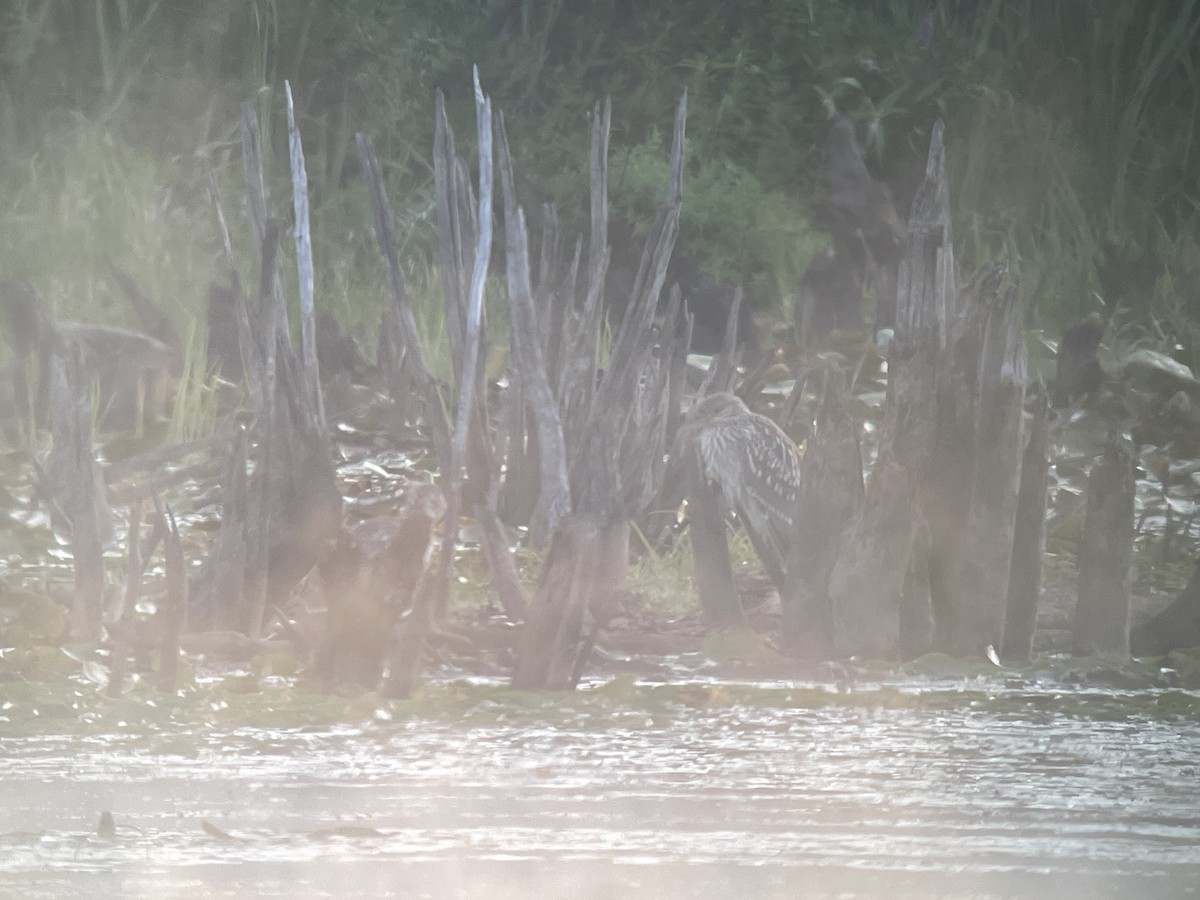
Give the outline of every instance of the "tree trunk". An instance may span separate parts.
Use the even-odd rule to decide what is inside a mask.
[[[840,371],[828,370],[814,436],[808,441],[801,468],[800,515],[794,548],[787,560],[785,583],[781,594],[783,647],[786,652],[807,659],[827,659],[833,651],[833,626],[829,590],[829,581],[844,531],[863,503],[864,493],[861,453],[856,424],[847,409],[845,384]]]
[[[1021,481],[1018,498],[1008,589],[1007,608],[1002,653],[1004,660],[1015,663],[1028,662],[1031,658],[1041,587],[1041,570],[1045,547],[1045,525],[1048,479],[1048,402],[1044,393],[1037,396],[1028,440],[1021,464]]]
[[[187,602],[187,581],[185,563],[177,526],[170,510],[156,501],[164,545],[164,565],[166,576],[166,589],[161,608],[162,630],[159,647],[159,667],[157,688],[160,692],[173,693],[177,688],[180,645],[180,638],[186,622]]]
[[[829,588],[832,610],[834,651],[839,656],[859,655],[874,658],[889,658],[897,655],[899,646],[901,601],[912,555],[915,528],[919,511],[914,502],[914,489],[908,470],[882,450],[867,486],[864,503],[847,528],[830,575]]]
[[[69,526],[75,577],[75,586],[70,618],[70,631],[74,640],[94,640],[100,636],[102,595],[104,583],[102,544],[111,529],[111,513],[92,451],[92,417],[91,392],[83,375],[81,351],[76,343],[55,337],[54,355],[52,359],[49,419],[53,443],[41,489],[56,508],[57,515],[51,517]]]
[[[943,620],[938,623],[938,648],[958,657],[982,656],[990,646],[996,653],[1002,642],[1019,487],[1026,364],[1020,301],[1017,291],[1011,286],[990,305],[984,333],[975,406],[974,441],[975,466],[963,551],[956,587],[943,608]]]
[[[518,655],[512,678],[512,688],[520,690],[569,690],[575,687],[597,630],[615,613],[618,595],[623,586],[628,552],[628,526],[624,520],[605,522],[571,515],[562,519],[551,541],[544,568],[520,642]]]
[[[700,606],[707,628],[714,630],[733,628],[745,624],[746,620],[734,585],[726,532],[727,509],[719,491],[707,483],[702,471],[696,448],[687,448],[685,458],[688,505],[688,530],[691,542],[694,579]]]
[[[934,630],[934,621],[931,597],[930,565],[932,545],[928,524],[920,519],[915,525],[913,535],[913,547],[903,588],[901,601],[898,646],[901,659],[913,659],[929,651],[932,645]]]
[[[1119,435],[1111,435],[1103,455],[1090,474],[1084,528],[1079,554],[1079,592],[1075,616],[1073,650],[1078,655],[1100,655],[1129,656],[1130,565],[1132,556],[1135,486],[1133,471],[1133,447]]]
[[[1131,637],[1131,650],[1136,655],[1163,655],[1174,649],[1200,646],[1200,559],[1198,559],[1191,577],[1176,599],[1160,613],[1137,628]]]
[[[915,198],[908,226],[908,243],[898,273],[896,334],[889,355],[889,377],[879,457],[866,490],[865,502],[848,527],[832,569],[829,591],[832,606],[834,647],[838,654],[894,657],[899,651],[901,604],[911,565],[915,527],[922,517],[915,490],[933,476],[938,422],[938,369],[942,362],[949,322],[958,310],[942,122],[937,122],[932,133],[925,178]]]

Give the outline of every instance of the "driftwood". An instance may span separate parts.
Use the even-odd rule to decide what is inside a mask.
[[[442,288],[444,318],[455,377],[463,375],[469,298],[481,238],[490,237],[490,222],[487,235],[481,233],[479,209],[466,161],[456,154],[454,133],[446,114],[444,100],[439,90],[435,110],[434,169],[437,225],[439,245],[439,272]],[[474,398],[465,456],[466,474],[461,508],[469,508],[487,495],[494,471],[490,441],[491,428],[486,400],[486,366],[478,365],[471,394]],[[487,337],[480,329],[476,351],[486,360],[482,345]],[[445,616],[445,596],[440,596],[439,617]],[[441,466],[444,473],[449,465],[448,457]],[[459,397],[463,396],[461,383],[456,385]],[[482,195],[483,184],[481,168],[480,190]]]
[[[503,531],[503,526],[495,510],[494,503],[476,504],[472,512],[480,532],[480,545],[493,580],[493,584],[505,612],[511,622],[520,622],[524,617],[528,604],[515,561]]]
[[[6,326],[4,333],[13,350],[14,360],[11,375],[14,404],[28,432],[47,423],[52,358],[68,344],[76,351],[81,384],[96,391],[96,426],[102,430],[131,428],[140,425],[148,415],[160,415],[165,411],[173,377],[183,362],[178,335],[171,323],[137,287],[126,273],[110,263],[117,281],[132,302],[145,331],[113,326],[53,321],[48,305],[31,283],[23,280],[0,281],[0,307]]]
[[[1002,652],[1002,656],[1007,662],[1022,663],[1030,660],[1040,598],[1042,561],[1045,549],[1047,493],[1049,471],[1048,460],[1048,398],[1043,391],[1035,398],[1032,420],[1021,466],[1021,481],[1018,495]]]
[[[423,399],[432,404],[437,398],[437,387],[426,365],[402,269],[400,265],[394,228],[394,216],[386,194],[378,162],[370,136],[359,132],[356,137],[358,152],[365,182],[371,198],[376,238],[386,267],[393,304],[390,310],[394,318],[394,326],[400,338],[398,351],[403,357],[421,388]],[[441,406],[438,400],[433,408]],[[445,430],[444,418],[441,428]]]
[[[143,332],[161,343],[169,350],[171,371],[176,377],[181,373],[184,359],[184,348],[182,338],[172,322],[158,307],[153,301],[142,292],[131,275],[109,259],[108,264],[113,273],[115,279],[133,306]]]
[[[193,625],[202,630],[232,630],[239,624],[241,603],[249,574],[246,568],[251,555],[248,519],[252,509],[247,476],[248,439],[244,429],[235,434],[222,479],[222,498],[221,525],[210,551],[196,575],[191,591],[194,600]]]
[[[241,128],[241,143],[244,183],[247,206],[255,249],[268,246],[271,239],[268,233],[269,224],[268,203],[262,165],[261,134],[257,115],[252,104],[244,103],[242,107]],[[260,353],[265,347],[269,361],[273,359],[275,340],[288,341],[290,330],[282,288],[272,257],[270,269],[263,269],[262,277],[266,290],[260,290],[260,308],[256,312],[266,317],[270,323],[270,329],[260,335]],[[253,325],[256,316],[252,314],[250,320]],[[270,298],[270,303],[264,302],[266,297]]]
[[[932,645],[935,624],[931,599],[931,577],[930,562],[932,555],[932,540],[927,522],[919,517],[914,526],[912,546],[908,569],[902,590],[899,615],[898,652],[901,659],[913,659],[929,651]]]
[[[1130,598],[1130,565],[1132,556],[1135,488],[1132,444],[1115,434],[1110,436],[1102,457],[1094,466],[1088,480],[1085,522],[1079,550],[1079,590],[1074,622],[1073,652],[1083,655],[1099,654],[1128,657],[1130,646],[1129,610]]]
[[[879,454],[866,489],[864,502],[846,528],[829,576],[829,594],[832,613],[834,656],[892,657],[898,652],[902,602],[913,549],[916,526],[914,519],[914,486],[907,469],[892,458],[892,451],[885,447]]]

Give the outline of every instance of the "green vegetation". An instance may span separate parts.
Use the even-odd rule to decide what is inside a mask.
[[[902,203],[919,175],[931,122],[946,118],[959,257],[966,267],[1005,253],[1044,322],[1053,326],[1095,308],[1105,244],[1161,264],[1125,300],[1195,352],[1197,155],[1193,134],[1200,93],[1200,3],[1051,0],[930,0],[925,4],[774,0],[758,4],[602,2],[574,5],[526,0],[385,2],[381,0],[196,0],[13,0],[0,13],[0,185],[7,211],[0,225],[0,271],[33,280],[61,315],[108,322],[127,318],[126,306],[107,274],[106,256],[128,269],[147,294],[167,304],[180,329],[201,313],[207,283],[217,275],[216,233],[206,189],[208,167],[217,171],[245,274],[253,270],[240,214],[237,127],[240,103],[252,102],[263,123],[277,212],[283,212],[286,178],[282,92],[284,78],[294,85],[312,188],[318,302],[368,341],[378,319],[382,284],[353,147],[354,131],[370,131],[384,163],[407,264],[427,269],[432,245],[431,162],[433,89],[443,88],[465,152],[473,141],[468,82],[472,62],[508,123],[525,203],[557,200],[568,224],[583,224],[588,111],[605,93],[613,96],[613,211],[643,227],[661,186],[663,130],[680,90],[689,89],[688,174],[681,248],[712,274],[742,282],[759,308],[783,306],[821,237],[809,222],[822,188],[824,136],[833,107],[857,120],[871,166],[895,184]],[[435,280],[418,278],[420,302],[435,296]]]

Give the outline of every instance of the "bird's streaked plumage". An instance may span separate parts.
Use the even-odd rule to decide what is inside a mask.
[[[718,393],[704,399],[688,412],[680,431],[685,446],[690,443],[698,455],[701,471],[709,484],[718,490],[730,507],[736,511],[771,577],[782,587],[786,561],[798,528],[800,485],[800,455],[794,443],[771,419],[751,411],[739,397],[728,393]]]

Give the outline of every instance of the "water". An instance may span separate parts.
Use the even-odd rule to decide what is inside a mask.
[[[1174,898],[1200,895],[1200,723],[1144,717],[1102,722],[1039,709],[1027,713],[978,709],[786,709],[738,704],[616,709],[554,725],[507,715],[503,701],[484,701],[495,715],[468,715],[458,722],[412,720],[316,730],[239,729],[164,736],[153,746],[130,736],[0,738],[0,897],[361,897],[564,898],[669,897]],[[113,812],[116,838],[104,841],[94,833],[103,810]]]

